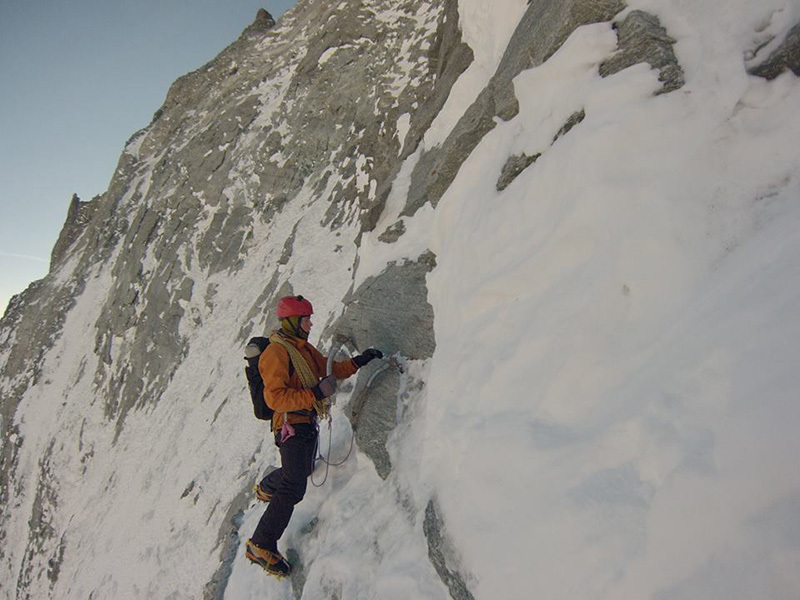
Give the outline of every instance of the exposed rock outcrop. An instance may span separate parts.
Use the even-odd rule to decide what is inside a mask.
[[[675,40],[671,38],[655,16],[635,9],[620,23],[615,24],[618,36],[618,50],[615,55],[601,64],[599,71],[602,77],[607,77],[633,65],[643,62],[650,64],[652,68],[659,70],[659,80],[664,84],[657,94],[668,93],[681,88],[685,83],[683,71],[674,53],[673,47]]]
[[[534,163],[541,156],[541,152],[530,156],[524,153],[523,154],[511,156],[506,162],[496,185],[497,191],[503,191],[528,167]]]
[[[781,45],[776,49],[761,63],[748,69],[748,73],[770,80],[774,79],[787,70],[792,71],[795,75],[800,76],[800,22],[789,31]]]
[[[67,217],[57,240],[51,254],[51,270],[56,266],[62,263],[69,249],[75,242],[90,222],[101,197],[97,197],[91,202],[82,202],[77,194],[73,194],[68,210]]]
[[[255,20],[249,27],[244,30],[244,35],[256,33],[263,33],[273,28],[276,24],[276,22],[272,15],[265,9],[262,8],[258,10]]]
[[[389,265],[378,277],[371,277],[344,298],[345,312],[331,328],[334,332],[352,340],[359,349],[375,346],[411,359],[425,359],[431,356],[435,347],[433,328],[433,310],[427,298],[426,274],[436,266],[435,256],[428,251],[413,262]]]
[[[474,597],[470,591],[466,581],[466,577],[459,571],[458,563],[455,551],[447,538],[443,522],[436,501],[431,499],[426,508],[423,529],[427,540],[429,557],[437,573],[447,587],[452,600],[474,600]]]
[[[514,77],[524,70],[541,64],[552,56],[577,27],[591,23],[609,21],[626,6],[622,0],[559,0],[552,2],[531,2],[513,35],[497,70],[487,86],[465,113],[441,147],[423,153],[412,175],[412,183],[403,215],[412,215],[427,202],[435,206],[454,179],[464,161],[487,133],[496,127],[495,117],[510,121],[519,111],[512,83]]]
[[[427,252],[414,262],[391,264],[380,276],[370,278],[345,297],[345,313],[330,327],[335,334],[352,342],[359,351],[373,346],[403,359],[424,360],[432,356],[435,346],[433,326],[433,310],[427,299],[426,276],[436,265],[434,254]],[[374,363],[359,374],[354,391],[350,414],[359,448],[372,459],[379,474],[385,479],[391,471],[391,463],[385,442],[397,424],[397,407],[400,376],[395,370],[391,369],[380,375],[371,389],[364,390],[378,365]]]

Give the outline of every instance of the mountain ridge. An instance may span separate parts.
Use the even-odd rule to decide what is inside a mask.
[[[798,548],[790,538],[766,550],[772,529],[791,529],[799,482],[779,458],[792,452],[792,361],[771,356],[774,347],[791,356],[798,292],[792,285],[797,160],[788,149],[797,123],[786,117],[797,104],[795,1],[730,9],[618,0],[505,1],[502,8],[477,0],[301,0],[276,23],[265,11],[218,57],[174,82],[150,124],[129,138],[106,192],[87,203],[73,197],[46,277],[13,299],[0,323],[0,568],[7,597],[256,597],[423,598],[523,597],[531,584],[549,597],[722,597],[725,589],[771,590],[782,600],[800,586],[781,566]],[[324,441],[338,458],[354,436],[357,449],[322,488],[310,486],[282,543],[299,568],[288,587],[279,587],[243,559],[240,546],[261,514],[251,495],[252,483],[279,458],[267,431],[250,416],[240,353],[248,337],[274,329],[276,299],[295,292],[311,298],[315,307],[314,343],[327,352],[380,347],[399,364],[369,385],[374,368],[342,385]],[[706,500],[737,490],[709,529],[679,515],[692,497]],[[754,557],[724,545],[764,550],[763,577],[747,574]],[[764,407],[752,400],[749,380],[774,392]],[[764,488],[755,485],[768,466],[781,476]],[[676,558],[689,533],[703,540]],[[737,454],[738,441],[753,449],[752,458]],[[771,426],[773,443],[754,446]],[[571,557],[573,573],[564,577],[563,557]]]

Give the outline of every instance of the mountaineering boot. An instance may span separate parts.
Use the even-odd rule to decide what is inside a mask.
[[[254,489],[257,499],[262,502],[270,502],[272,498],[273,493],[262,487],[261,483],[259,483],[254,486]]]
[[[260,547],[253,543],[249,538],[246,543],[246,557],[252,562],[262,567],[268,573],[280,579],[290,574],[291,570],[291,566],[280,553],[271,552]]]

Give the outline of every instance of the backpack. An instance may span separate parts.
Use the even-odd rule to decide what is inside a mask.
[[[245,349],[245,359],[247,362],[245,369],[245,374],[248,382],[254,414],[257,419],[271,421],[275,411],[267,405],[264,399],[264,384],[258,367],[260,356],[270,343],[269,338],[257,336],[250,339]],[[294,371],[294,366],[290,359],[289,364],[289,375],[291,376]]]
[[[274,412],[266,403],[264,399],[264,384],[259,371],[258,366],[260,355],[270,343],[269,339],[265,337],[253,337],[249,341],[245,349],[245,359],[247,362],[245,369],[245,373],[248,383],[255,417],[260,420],[271,420]]]

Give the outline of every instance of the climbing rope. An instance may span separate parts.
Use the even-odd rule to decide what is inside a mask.
[[[269,338],[271,343],[275,343],[283,347],[289,355],[290,359],[296,370],[304,386],[308,388],[312,387],[320,381],[314,374],[311,368],[306,360],[294,346],[277,333],[273,333]]]

